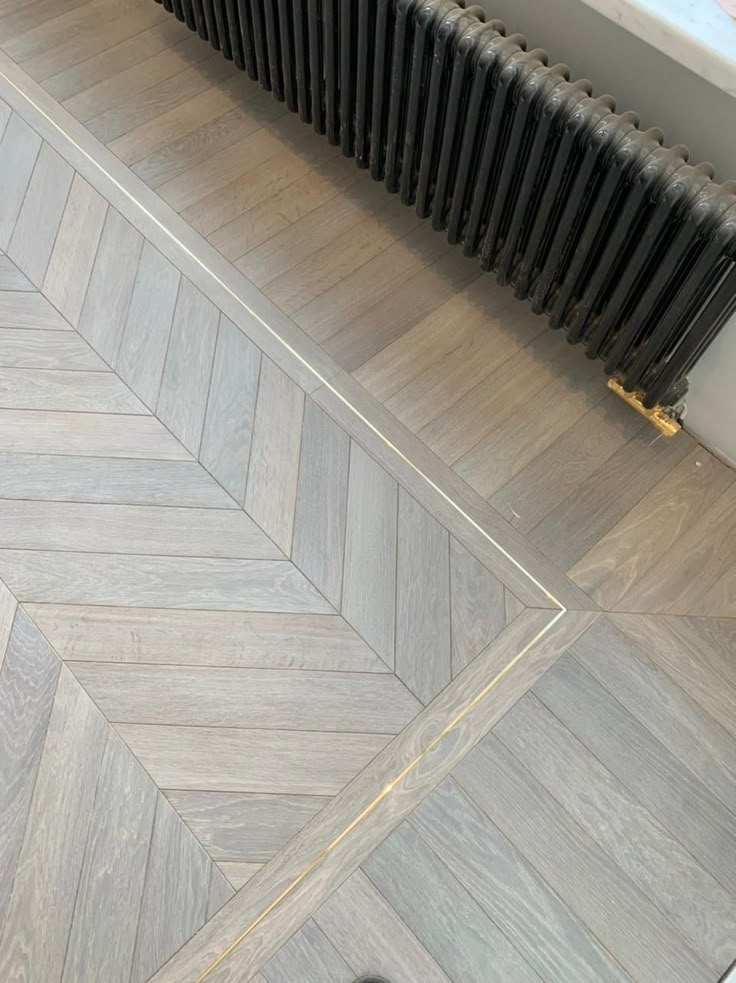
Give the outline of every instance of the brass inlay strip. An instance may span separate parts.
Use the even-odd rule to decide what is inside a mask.
[[[490,680],[468,703],[464,705],[435,738],[384,787],[381,791],[256,918],[250,923],[196,979],[193,983],[202,983],[334,850],[351,832],[365,820],[396,787],[449,734],[528,652],[567,612],[565,606],[453,499],[413,462],[375,425],[253,309],[144,205],[4,72],[0,70],[0,77],[96,169],[179,248],[225,291],[327,389],[337,398],[367,427],[478,533],[507,559],[559,609],[547,625]]]

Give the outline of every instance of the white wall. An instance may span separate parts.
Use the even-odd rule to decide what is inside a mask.
[[[654,125],[664,129],[666,144],[685,143],[690,149],[690,162],[709,160],[715,165],[717,181],[736,179],[736,100],[674,61],[578,0],[472,0],[506,23],[508,33],[519,31],[526,35],[530,47],[543,47],[552,61],[570,65],[573,78],[590,78],[596,94],[609,93],[615,96],[618,110],[634,110],[640,115],[642,128]],[[736,317],[725,328],[690,375],[687,420],[688,429],[723,458],[736,465]]]

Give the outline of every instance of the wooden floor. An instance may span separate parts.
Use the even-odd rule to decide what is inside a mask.
[[[601,371],[336,151],[149,0],[40,0],[22,5],[0,0],[0,69],[59,125],[57,130],[4,79],[0,83],[0,480],[0,768],[6,769],[0,793],[0,976],[45,982],[101,979],[333,981],[377,971],[397,982],[488,980],[488,966],[503,980],[715,980],[735,956],[736,758],[736,475],[686,434],[662,440],[605,388]]]

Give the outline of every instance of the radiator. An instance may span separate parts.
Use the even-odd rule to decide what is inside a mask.
[[[522,34],[508,35],[500,20],[486,20],[482,9],[451,0],[163,0],[163,5],[288,106],[400,198],[522,298],[577,344],[646,407],[678,407],[687,389],[687,373],[736,308],[736,182],[717,184],[710,163],[689,164],[686,146],[665,147],[660,129],[641,130],[635,112],[618,113],[612,96],[593,96],[589,81],[571,79],[567,65],[551,65],[543,49],[529,50]]]

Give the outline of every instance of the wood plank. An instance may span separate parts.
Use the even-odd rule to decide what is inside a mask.
[[[201,462],[239,504],[243,504],[250,455],[254,419],[261,364],[261,352],[231,321],[223,316],[220,320],[200,453]]]
[[[188,36],[167,46],[145,58],[116,72],[112,66],[105,78],[63,101],[63,107],[82,123],[86,122],[108,110],[122,105],[139,94],[205,59],[210,53],[208,47],[195,37]]]
[[[153,417],[128,415],[0,409],[0,452],[39,454],[58,454],[61,448],[66,455],[173,460],[190,460],[189,452]]]
[[[301,220],[317,211],[329,201],[336,209],[341,190],[352,187],[360,178],[344,159],[329,157],[285,189],[229,222],[211,236],[210,240],[228,259],[237,260],[236,265],[247,275],[247,253],[289,228],[297,237],[297,228]]]
[[[61,369],[79,372],[105,370],[108,366],[76,333],[41,329],[0,328],[0,366],[15,368]]]
[[[408,983],[420,980],[424,983],[450,983],[449,978],[390,906],[364,873],[358,869],[345,883],[316,913],[314,921],[359,976],[378,973],[398,983]]]
[[[201,62],[136,95],[121,106],[114,107],[88,120],[86,126],[90,133],[103,143],[108,144],[139,126],[154,119],[230,77],[236,69],[218,53],[214,53]]]
[[[409,824],[432,852],[436,855],[542,979],[574,981],[626,981],[628,977],[585,925],[563,902],[528,861],[476,805],[472,798],[453,781],[447,780],[422,803],[410,819]]]
[[[81,552],[173,556],[239,557],[246,559],[281,559],[280,552],[243,511],[231,509],[208,509],[67,502],[54,504],[46,502],[9,500],[0,497],[0,538],[7,549],[42,549]]]
[[[640,889],[667,915],[677,930],[714,973],[736,957],[736,941],[733,936],[734,900],[651,815],[532,694],[526,694],[494,729],[496,735],[510,752]]]
[[[31,291],[34,289],[32,284],[12,262],[6,255],[0,253],[0,291],[12,290],[23,291],[27,290]],[[0,106],[0,137],[4,129],[4,125],[2,114],[2,109]]]
[[[503,584],[467,550],[450,536],[450,575],[452,670],[453,677],[475,658],[503,629],[507,623],[506,592]]]
[[[701,619],[692,620],[677,618],[647,618],[642,616],[614,614],[610,616],[615,625],[634,641],[688,695],[733,736],[736,736],[736,690],[733,679],[733,629],[729,621],[722,638],[718,638],[720,622]]]
[[[150,122],[135,129],[113,143],[112,148],[126,163],[132,164],[132,170],[152,188],[156,188],[201,163],[284,114],[284,107],[273,99],[268,92],[250,89],[247,104],[239,98],[243,85],[242,76],[238,76],[208,90]]]
[[[733,873],[736,866],[736,819],[696,776],[685,767],[572,658],[565,657],[533,688],[540,699],[639,800],[693,855],[711,875],[725,886],[733,883]]]
[[[101,458],[53,455],[11,454],[0,453],[0,492],[5,499],[30,499],[47,501],[90,502],[137,505],[224,509],[235,509],[236,504],[200,465],[192,461],[140,461],[129,459]]]
[[[204,922],[207,910],[211,863],[202,849],[162,795],[158,795],[148,867],[146,872],[131,979],[137,982],[147,980]]]
[[[39,766],[59,675],[60,663],[47,643],[22,611],[15,612],[15,600],[3,584],[1,597],[0,644],[4,657],[0,662],[0,713],[3,723],[0,741],[0,828],[0,937],[3,930]]]
[[[74,178],[43,283],[43,293],[74,326],[78,323],[96,254],[108,207],[106,201],[77,173]]]
[[[714,618],[731,618],[736,617],[736,563],[734,563],[717,581],[705,595],[698,606],[704,615]]]
[[[237,862],[221,862],[218,865],[229,881],[237,891],[259,871],[263,865]],[[262,982],[263,978],[259,976],[253,978],[252,983]]]
[[[257,523],[288,556],[291,552],[300,455],[302,423],[304,408],[304,392],[274,363],[267,358],[262,361],[253,428],[253,433],[244,506]]]
[[[697,446],[679,466],[650,492],[570,569],[570,577],[601,605],[608,608],[613,607],[665,553],[697,516],[710,507],[734,480],[731,469]],[[666,578],[666,572],[660,567],[659,575]]]
[[[412,210],[407,209],[398,198],[385,199],[385,188],[376,185],[376,210],[355,209],[355,218],[345,229],[320,248],[313,249],[306,257],[282,273],[274,276],[262,287],[264,291],[286,314],[293,314],[395,242],[418,224],[420,220]]]
[[[133,289],[120,347],[114,368],[148,407],[156,407],[181,277],[174,266],[146,240],[142,250],[138,272]]]
[[[383,735],[341,734],[297,731],[283,731],[121,724],[117,730],[161,788],[327,796],[335,795],[382,750],[391,738]]]
[[[723,574],[727,572],[736,557],[736,482],[732,482],[719,498],[701,515],[694,518],[661,557],[621,598],[616,607],[627,611],[684,613],[703,614],[701,599]]]
[[[78,325],[79,332],[110,365],[115,363],[120,346],[143,247],[143,237],[115,209],[109,208],[101,236],[98,251]]]
[[[520,764],[491,733],[456,771],[457,779],[503,833],[528,860],[567,906],[582,920],[633,979],[655,983],[663,978],[685,982],[708,977],[708,970],[667,918],[547,793],[518,765]]]
[[[541,551],[561,568],[568,570],[604,536],[689,454],[696,445],[694,440],[683,431],[676,440],[657,439],[647,428],[641,431],[610,458],[530,531],[529,538]]]
[[[8,121],[0,142],[0,172],[3,176],[4,185],[3,193],[0,197],[0,249],[6,250],[16,224],[36,162],[41,145],[40,136],[14,112]]]
[[[40,293],[23,291],[5,291],[0,296],[0,326],[17,330],[28,329],[34,329],[70,331],[72,327],[47,300]]]
[[[449,247],[443,241],[444,251],[436,253],[431,262],[395,290],[383,296],[380,285],[374,284],[374,292],[381,296],[379,300],[343,326],[326,341],[325,348],[346,371],[354,371],[437,307],[479,276],[477,265],[469,264],[462,252]]]
[[[171,17],[144,31],[80,62],[44,80],[44,89],[61,104],[82,92],[104,82],[110,77],[131,68],[170,46],[189,36],[185,26]]]
[[[68,11],[82,6],[89,0],[39,0],[35,3],[19,5],[12,3],[3,3],[0,13],[0,43],[13,39],[52,18],[60,11]]]
[[[526,983],[539,983],[539,977],[505,933],[484,911],[410,825],[403,823],[371,856],[363,866],[374,885],[449,977],[473,983],[482,983],[490,978],[511,979]]]
[[[24,838],[8,908],[4,935],[0,948],[0,977],[7,979],[52,980],[61,978],[95,794],[108,725],[70,673],[62,667],[42,758],[39,766]],[[43,925],[43,946],[37,943],[38,925]],[[59,817],[51,823],[48,817]]]
[[[345,539],[350,441],[346,433],[312,401],[308,400],[305,407],[298,484],[296,497],[292,556],[296,564],[335,607],[339,609],[341,601]]]
[[[20,600],[69,604],[92,604],[224,610],[259,610],[292,613],[332,613],[329,605],[290,563],[284,560],[250,560],[152,556],[154,557],[44,551],[0,550],[0,576]]]
[[[130,976],[158,794],[156,788],[127,748],[114,733],[109,732],[106,741],[77,894],[62,981],[68,983],[84,979],[126,983]]]
[[[578,421],[501,487],[489,498],[490,504],[522,532],[527,533],[571,495],[629,441],[644,430],[645,422],[630,412],[630,408],[612,393],[608,393]]]
[[[70,165],[45,141],[40,149],[30,181],[7,251],[11,259],[36,286],[40,286],[43,281],[72,182],[73,171]]]
[[[484,375],[480,382],[431,419],[419,432],[419,436],[445,463],[452,465],[481,441],[488,437],[535,397],[542,388],[566,372],[577,355],[556,332],[544,331],[495,369]]]
[[[607,393],[598,364],[580,357],[570,373],[555,379],[539,391],[534,400],[527,403],[454,464],[454,470],[484,497],[489,498],[546,450],[566,431],[577,424]]]
[[[309,921],[280,949],[263,969],[262,975],[267,983],[289,983],[297,978],[301,983],[350,983],[354,978],[354,972],[324,935],[314,922]]]
[[[420,711],[420,705],[397,679],[390,673],[347,673],[213,667],[156,666],[85,661],[68,663],[74,674],[110,721],[139,724],[158,724],[259,729],[374,734],[397,734]],[[160,693],[166,693],[166,699],[162,704]]]
[[[207,909],[205,917],[205,922],[212,917],[234,896],[235,890],[229,881],[216,864],[211,864],[210,880]]]
[[[81,412],[85,413],[146,415],[148,411],[122,381],[110,371],[102,372],[30,368],[0,368],[0,408],[26,410]]]
[[[603,618],[578,640],[571,651],[590,673],[645,726],[729,808],[736,813],[736,739],[707,714],[657,666],[656,652],[664,648],[670,651],[687,648],[659,619],[647,619],[641,632],[636,629],[645,619],[634,619],[633,636],[640,642],[636,645],[625,631],[631,629],[630,620],[616,617],[616,625]],[[736,702],[736,686],[721,683],[711,676],[710,683],[724,701]],[[708,677],[707,640],[701,635],[696,655],[697,669]],[[666,657],[659,663],[665,667],[670,659]],[[687,654],[679,660],[686,665]]]
[[[167,793],[167,797],[178,814],[214,861],[265,863],[311,820],[329,801],[327,797],[311,795],[274,795],[172,790]]]
[[[435,260],[448,249],[447,244],[424,225],[420,225],[401,240],[353,272],[296,313],[293,319],[312,337],[322,344],[355,319]]]
[[[303,669],[344,672],[388,672],[387,667],[340,617],[333,615],[314,615],[193,611],[42,605],[29,604],[25,607],[64,659],[159,664],[199,665],[298,670]]]
[[[287,225],[262,242],[249,248],[245,237],[237,239],[244,245],[238,267],[255,285],[261,286],[288,272],[358,223],[364,214],[353,194],[352,185],[349,192],[338,193],[340,189],[339,184],[329,184],[334,193],[321,204]],[[214,235],[211,241],[219,248],[224,249],[222,236]],[[371,204],[380,204],[380,197],[370,198]]]
[[[446,530],[403,489],[399,489],[398,512],[396,609],[397,613],[395,671],[424,704],[428,704],[451,679],[451,622],[449,536]]]
[[[222,983],[251,977],[292,933],[318,908],[460,760],[592,620],[590,613],[571,611],[547,631],[544,644],[527,651],[528,658],[514,659],[525,645],[549,620],[549,612],[529,611],[519,617],[497,640],[456,679],[320,813],[319,821],[309,825],[243,889],[158,975],[157,983],[178,983],[183,978],[195,978],[222,953],[221,938],[233,938],[279,896],[281,900],[268,917],[268,925],[260,923],[218,968]],[[452,731],[452,737],[427,749],[427,742],[449,725],[459,710],[487,686],[487,698],[475,702]],[[360,834],[341,838],[339,834],[369,807],[372,821],[361,823]],[[411,780],[394,782],[390,795],[381,794],[390,782],[411,765],[422,750],[428,751],[419,765],[405,775]],[[301,880],[286,891],[298,875],[317,857],[322,857],[318,876]],[[498,673],[513,658],[515,663],[503,676]],[[333,848],[321,856],[330,843]]]
[[[4,584],[0,581],[0,671],[6,654],[9,639],[13,625],[17,606],[16,600]]]
[[[104,0],[93,0],[93,2],[80,7],[58,4],[51,10],[44,10],[44,16],[41,22],[25,29],[17,37],[6,39],[5,47],[9,56],[14,60],[19,62],[35,56],[73,37],[91,18],[100,13],[110,13],[110,4]]]
[[[398,520],[398,490],[396,482],[355,442],[351,442],[345,548],[345,563],[343,585],[343,614],[388,666],[393,668],[395,653],[397,526]]]
[[[157,409],[157,416],[194,455],[198,457],[203,429],[219,322],[219,312],[209,300],[185,278],[180,287],[166,359]]]

